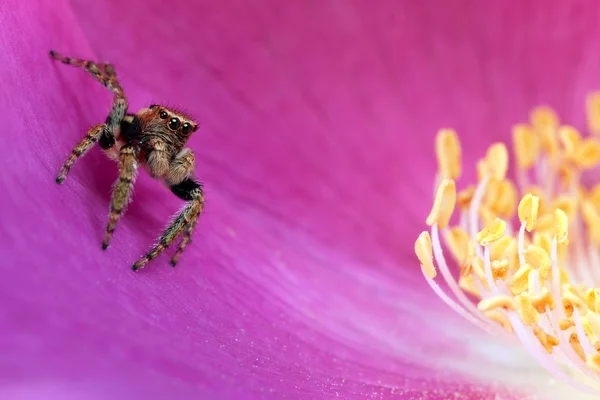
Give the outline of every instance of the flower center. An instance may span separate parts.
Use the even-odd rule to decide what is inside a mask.
[[[520,343],[554,376],[583,391],[598,395],[600,390],[574,377],[572,371],[580,371],[600,384],[600,289],[594,287],[600,280],[600,184],[588,188],[581,183],[582,173],[600,165],[600,92],[589,95],[587,99],[588,128],[591,134],[584,138],[573,126],[561,125],[555,112],[547,107],[538,107],[531,111],[529,123],[514,126],[512,131],[515,168],[514,179],[508,178],[509,156],[505,143],[494,143],[477,165],[478,179],[477,185],[467,185],[458,192],[456,183],[462,172],[460,143],[455,132],[449,129],[440,130],[436,139],[438,169],[433,207],[426,221],[431,229],[420,234],[415,243],[415,250],[425,278],[434,292],[455,311],[486,332]],[[451,254],[453,263],[460,269],[458,281],[454,278],[444,255],[443,247]],[[445,292],[435,281],[439,270],[452,295]]]

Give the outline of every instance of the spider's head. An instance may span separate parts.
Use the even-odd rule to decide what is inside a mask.
[[[159,105],[152,105],[148,108],[143,108],[135,114],[141,126],[141,131],[146,134],[151,134],[165,136],[178,139],[183,145],[198,128],[198,124],[189,117],[181,112]]]

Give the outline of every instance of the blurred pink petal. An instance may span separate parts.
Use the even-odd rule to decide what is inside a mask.
[[[511,370],[523,360],[509,357],[502,366],[505,349],[494,350],[492,340],[474,331],[434,300],[419,273],[411,248],[428,210],[434,173],[433,136],[439,127],[453,126],[468,144],[467,165],[479,157],[491,140],[508,138],[510,125],[525,118],[530,106],[546,101],[579,123],[584,121],[579,99],[598,84],[597,14],[591,1],[586,7],[555,3],[487,5],[465,1],[444,8],[435,2],[301,2],[294,4],[266,0],[258,6],[243,2],[170,1],[86,2],[5,0],[0,13],[1,88],[0,115],[6,124],[1,148],[2,216],[0,235],[5,273],[0,282],[0,351],[0,390],[9,398],[146,398],[278,399],[363,398],[482,399],[521,398],[505,385]],[[206,184],[207,206],[191,245],[175,270],[168,267],[168,257],[161,257],[136,276],[128,267],[152,242],[181,202],[144,174],[137,182],[133,203],[118,226],[111,248],[102,253],[100,243],[116,169],[97,148],[78,162],[63,186],[55,185],[54,176],[70,150],[90,126],[105,119],[111,96],[84,72],[49,61],[47,51],[113,62],[133,109],[157,102],[186,107],[202,124],[190,143],[198,156],[198,177]],[[490,381],[472,377],[479,370],[489,371]],[[493,374],[505,368],[505,378]]]

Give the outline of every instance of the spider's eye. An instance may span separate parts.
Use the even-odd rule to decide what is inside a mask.
[[[182,126],[182,130],[183,134],[187,135],[187,134],[191,133],[192,129],[192,125],[186,122]]]
[[[168,116],[167,112],[163,111],[162,110],[159,114],[159,117],[162,119],[166,119]]]
[[[180,121],[179,119],[174,117],[169,120],[168,126],[170,130],[176,131],[180,126]]]

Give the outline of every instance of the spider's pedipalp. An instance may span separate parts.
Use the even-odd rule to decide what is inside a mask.
[[[118,220],[130,200],[131,191],[135,178],[137,170],[137,166],[134,149],[129,145],[123,145],[120,151],[119,158],[119,177],[112,194],[110,214],[104,239],[102,243],[102,248],[106,249],[109,245]]]
[[[144,267],[150,261],[155,258],[164,251],[186,230],[184,238],[178,249],[177,259],[174,255],[175,262],[171,264],[175,265],[178,259],[189,240],[198,219],[204,208],[204,193],[202,189],[202,185],[190,177],[179,184],[171,186],[171,190],[179,197],[187,201],[187,204],[166,229],[156,245],[144,256],[132,265],[132,269],[136,271]]]
[[[171,163],[166,177],[166,180],[169,185],[175,185],[180,183],[187,178],[193,173],[195,165],[195,156],[192,150],[188,148],[185,148],[177,154]]]

